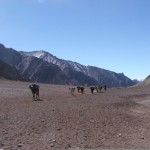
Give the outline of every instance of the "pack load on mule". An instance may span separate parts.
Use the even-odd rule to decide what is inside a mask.
[[[33,100],[38,100],[39,98],[39,85],[35,84],[31,84],[29,87],[33,95]]]

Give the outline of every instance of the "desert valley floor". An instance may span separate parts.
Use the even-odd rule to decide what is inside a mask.
[[[3,150],[65,150],[69,149],[112,148],[150,148],[150,86],[138,86],[127,88],[117,88],[109,89],[105,92],[91,94],[88,87],[85,88],[85,93],[82,95],[75,92],[75,96],[72,96],[68,90],[69,86],[59,85],[40,84],[40,100],[36,101],[33,101],[31,92],[28,87],[31,83],[0,80],[0,149]]]

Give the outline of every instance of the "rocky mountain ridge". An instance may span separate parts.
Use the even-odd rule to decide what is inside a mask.
[[[117,73],[107,70],[96,67],[90,66],[85,66],[78,63],[57,58],[57,57],[49,53],[44,51],[22,52],[17,51],[11,48],[6,48],[4,45],[0,44],[0,60],[17,69],[23,76],[27,76],[29,80],[31,80],[35,82],[48,83],[58,84],[79,85],[105,85],[105,84],[109,87],[120,87],[124,86],[124,87],[133,85],[136,83],[127,77],[122,73]]]
[[[51,54],[42,50],[42,51],[24,52],[21,53],[27,56],[32,56],[36,57],[53,64],[58,66],[61,70],[65,72],[67,69],[71,68],[75,71],[85,74],[85,75],[95,79],[99,84],[103,85],[107,83],[108,85],[115,86],[127,86],[135,84],[136,82],[131,80],[122,73],[117,73],[107,70],[92,66],[85,66],[80,64],[76,62],[60,59],[55,56],[54,56]]]

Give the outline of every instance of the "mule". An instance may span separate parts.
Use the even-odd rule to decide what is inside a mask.
[[[33,95],[33,100],[39,100],[39,85],[35,84],[33,84],[29,86],[30,89]]]

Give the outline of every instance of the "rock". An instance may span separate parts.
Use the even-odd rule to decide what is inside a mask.
[[[18,144],[18,147],[22,147],[22,144]]]
[[[64,148],[71,148],[71,145],[70,144],[66,144],[68,145]]]
[[[5,146],[4,145],[3,143],[0,143],[0,148]]]
[[[57,128],[57,131],[60,131],[61,129],[62,128]]]

